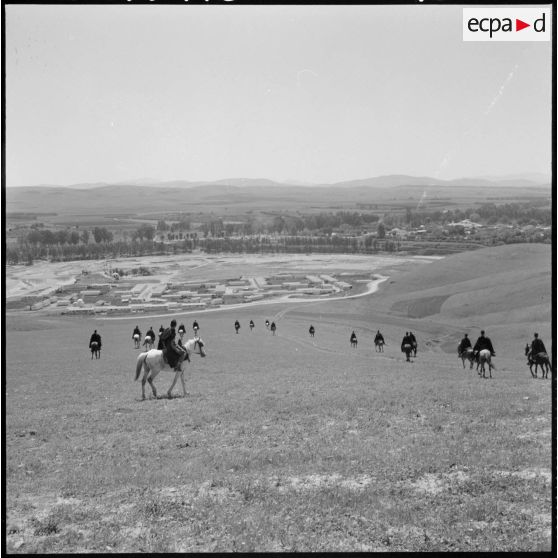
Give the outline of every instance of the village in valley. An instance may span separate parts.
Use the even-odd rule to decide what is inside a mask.
[[[120,314],[157,311],[166,312],[215,308],[225,305],[248,303],[282,297],[322,297],[346,292],[353,288],[352,284],[327,274],[279,273],[268,276],[243,276],[215,281],[208,280],[184,281],[162,281],[156,277],[149,277],[147,268],[142,268],[143,274],[139,276],[122,276],[117,272],[108,273],[83,271],[77,277],[74,283],[52,288],[51,294],[29,305],[29,310],[60,310],[61,314],[73,315],[102,314]],[[374,279],[368,274],[358,282],[369,282]],[[22,302],[21,298],[14,297],[13,303]]]

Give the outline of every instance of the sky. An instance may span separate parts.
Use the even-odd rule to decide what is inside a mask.
[[[144,178],[162,180],[217,180],[227,178],[262,178],[300,183],[330,183],[390,174],[405,174],[449,179],[478,176],[503,176],[522,173],[551,173],[551,42],[463,42],[461,6],[316,5],[312,6],[262,5],[5,5],[5,54],[6,182],[7,186],[116,182]]]

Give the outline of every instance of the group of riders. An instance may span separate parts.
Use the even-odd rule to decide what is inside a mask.
[[[173,319],[168,328],[164,328],[162,324],[159,330],[159,340],[157,349],[163,351],[163,356],[170,366],[176,369],[182,360],[188,360],[188,354],[182,343],[182,338],[186,331],[184,324],[180,324],[176,330],[177,321]],[[467,333],[465,333],[458,346],[458,355],[461,356],[468,351],[472,350],[474,360],[478,362],[478,356],[481,350],[489,350],[492,357],[496,356],[491,339],[485,335],[485,331],[481,330],[480,335],[473,347]],[[412,352],[416,358],[417,348],[417,341],[413,332],[406,332],[401,343],[401,351],[405,353],[408,363]],[[534,333],[534,338],[530,345],[527,345],[526,354],[529,359],[538,355],[547,354],[543,341],[539,338],[538,333]],[[95,329],[89,341],[89,348],[100,351],[102,344],[101,335]],[[374,343],[381,350],[386,341],[379,329],[375,334]],[[155,334],[151,326],[146,335],[145,345],[150,337],[151,346],[155,340]],[[141,339],[141,332],[137,324],[132,333],[133,340]],[[266,319],[265,326],[275,334],[276,324]],[[196,338],[200,329],[198,322],[194,320],[192,327]],[[356,346],[357,340],[354,330],[350,337],[351,346]],[[315,328],[312,324],[308,330],[312,338],[315,334]],[[240,322],[236,320],[234,325],[237,334],[240,328]],[[251,319],[249,323],[250,330],[254,329],[255,323]],[[175,339],[177,332],[179,336],[178,343]]]
[[[458,355],[461,356],[465,353],[472,350],[472,354],[475,361],[478,362],[479,353],[483,350],[489,350],[492,357],[496,356],[494,348],[490,338],[487,337],[484,330],[482,330],[480,336],[473,347],[467,333],[465,333],[463,338],[458,345]],[[530,359],[542,355],[547,356],[547,352],[543,341],[539,338],[538,333],[534,333],[534,338],[530,345],[527,343],[526,351],[526,355],[530,361]]]
[[[473,352],[473,356],[477,359],[479,354],[481,350],[490,350],[491,356],[495,357],[495,351],[492,344],[491,339],[485,336],[485,331],[481,330],[480,336],[473,347],[467,333],[465,333],[463,338],[460,342],[458,348],[458,353],[460,355],[472,347]]]
[[[266,318],[265,323],[266,328],[271,330],[273,334],[274,336],[277,328],[276,325],[274,321],[270,323],[271,322],[267,319]],[[241,327],[240,323],[237,319],[234,324],[235,332],[238,334]],[[255,325],[254,321],[250,319],[249,326],[251,331],[254,329]]]

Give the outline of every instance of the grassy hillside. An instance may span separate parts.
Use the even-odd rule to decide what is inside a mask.
[[[430,264],[410,264],[372,296],[331,302],[276,304],[177,316],[189,328],[196,318],[209,355],[186,364],[187,397],[140,400],[141,384],[133,381],[137,351],[132,348],[131,331],[137,323],[143,331],[170,322],[170,317],[77,318],[20,313],[6,319],[6,471],[7,549],[10,553],[273,551],[549,551],[551,547],[551,504],[552,381],[531,378],[521,348],[536,327],[550,350],[550,247],[513,245],[453,256]],[[455,347],[466,326],[472,338],[485,326],[498,351],[492,380],[483,379],[456,360]],[[416,332],[419,342],[418,358],[407,364],[398,347],[405,329]],[[91,360],[86,344],[94,328],[104,337],[101,360]],[[388,341],[384,353],[376,353],[371,340],[379,327]],[[169,388],[173,375],[162,372],[155,381],[160,394]],[[263,324],[266,318],[277,322],[277,335],[273,337]],[[358,349],[348,346],[353,329],[359,338]],[[234,334],[234,320],[241,321],[240,335]],[[309,338],[308,325],[316,327],[316,337]],[[257,324],[253,333],[247,328],[250,318]]]
[[[550,381],[531,379],[522,358],[502,357],[492,380],[483,380],[451,356],[423,346],[413,364],[406,363],[392,338],[406,323],[387,325],[388,345],[384,354],[374,353],[362,307],[340,301],[335,315],[326,304],[304,306],[304,317],[289,305],[247,308],[211,314],[178,317],[189,327],[196,316],[207,345],[207,359],[194,358],[186,367],[188,397],[140,401],[141,385],[133,380],[136,354],[129,337],[136,322],[144,330],[170,320],[137,316],[123,320],[42,318],[9,320],[7,329],[6,420],[7,549],[11,552],[369,551],[475,551],[549,550],[551,533],[550,468],[551,416]],[[86,344],[93,327],[102,332],[104,345],[101,360],[91,360]],[[171,374],[163,372],[154,383],[163,394],[171,383]],[[279,324],[276,337],[264,328],[265,317]],[[358,349],[350,349],[348,338],[354,328],[360,340]],[[308,323],[316,324],[316,338],[308,337]],[[241,333],[234,334],[234,319],[241,320]],[[256,321],[255,331],[249,332],[248,319]]]

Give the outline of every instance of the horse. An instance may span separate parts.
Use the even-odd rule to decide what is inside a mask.
[[[94,357],[94,355],[96,359],[100,358],[100,350],[101,350],[98,342],[93,340],[90,344],[91,354],[91,359],[95,358]]]
[[[311,337],[314,337],[315,335],[315,329],[313,325],[311,325],[309,329],[309,333]]]
[[[239,322],[237,320],[234,325],[236,333],[237,335],[239,332],[240,327],[241,327]]]
[[[175,371],[175,377],[167,393],[169,400],[172,396],[172,391],[179,377],[182,384],[183,396],[186,396],[186,391],[183,373],[181,366],[184,360],[190,361],[190,354],[198,354],[202,357],[206,356],[203,339],[199,338],[194,338],[189,340],[182,346],[186,351],[177,364],[178,371],[165,362],[162,350],[153,349],[139,354],[136,363],[136,371],[135,380],[137,381],[143,367],[144,373],[142,380],[142,400],[145,400],[145,386],[146,380],[150,384],[155,398],[157,398],[157,392],[153,382],[156,376],[162,371]]]
[[[270,324],[269,319],[268,321],[266,318],[265,323],[266,328],[268,328],[269,330]]]
[[[374,340],[375,350],[378,352],[382,352],[384,351],[383,346],[384,348],[385,343],[383,339],[376,339]]]
[[[526,344],[525,353],[528,359],[528,364],[533,378],[538,378],[537,374],[538,366],[540,366],[542,374],[541,378],[548,378],[548,373],[551,368],[550,360],[548,354],[545,352],[540,352],[534,355],[533,355],[530,347]],[[535,371],[533,374],[533,364],[535,367]]]
[[[402,345],[402,352],[404,352],[406,356],[406,362],[411,362],[410,357],[412,350],[413,352],[413,347],[411,343],[404,343],[406,344]]]
[[[154,340],[154,338],[149,335],[146,335],[143,342],[143,346],[147,348],[147,350],[149,350],[153,348]]]
[[[357,345],[358,343],[356,335],[353,333],[350,338],[350,344],[352,348],[357,348]]]
[[[273,335],[275,335],[276,330],[276,326],[275,322],[272,322],[270,328],[272,332]]]
[[[463,368],[465,368],[465,362],[467,359],[470,363],[470,369],[472,369],[474,364],[476,360],[473,349],[469,347],[462,351],[460,350],[461,348],[461,344],[459,344],[458,347],[458,358],[462,358]]]
[[[491,370],[496,367],[491,363],[492,356],[490,350],[486,349],[482,349],[478,354],[478,362],[477,369],[479,365],[480,367],[479,376],[482,372],[482,377],[486,379],[485,370],[486,364],[488,364],[489,370],[490,378],[492,378],[491,374]]]
[[[254,322],[251,320],[249,324],[250,330],[251,332],[255,326]]]
[[[137,334],[133,334],[132,339],[133,337],[134,344],[134,348],[138,349],[140,348],[140,344],[141,338],[140,334],[136,333]]]

